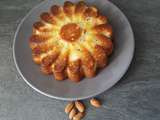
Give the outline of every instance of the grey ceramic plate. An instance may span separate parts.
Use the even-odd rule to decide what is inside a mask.
[[[23,78],[27,84],[40,93],[49,97],[64,100],[73,100],[84,99],[92,97],[97,95],[103,92],[113,86],[116,82],[117,83],[127,70],[129,66],[133,56],[134,50],[134,39],[132,30],[130,25],[128,21],[122,12],[113,4],[106,0],[86,0],[86,3],[96,5],[104,15],[108,16],[111,23],[113,27],[115,40],[114,39],[115,48],[114,53],[110,60],[109,66],[100,72],[97,76],[92,79],[85,79],[77,84],[70,81],[66,80],[62,82],[54,80],[52,76],[46,76],[41,73],[39,67],[32,61],[31,52],[28,43],[28,39],[31,33],[32,28],[32,24],[39,18],[40,13],[48,10],[52,4],[63,4],[64,0],[47,0],[42,3],[29,12],[24,18],[20,24],[15,35],[14,43],[13,48],[13,54],[15,63],[18,71]],[[73,0],[71,1],[77,1]]]

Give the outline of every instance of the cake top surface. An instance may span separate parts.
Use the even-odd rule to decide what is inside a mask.
[[[93,71],[91,70],[95,71],[97,67],[101,66],[105,66],[107,61],[107,57],[111,54],[113,49],[112,38],[112,28],[108,21],[107,17],[100,14],[99,10],[94,6],[90,6],[86,5],[84,1],[81,1],[75,4],[71,2],[66,1],[63,6],[54,5],[51,7],[49,12],[45,12],[40,15],[40,21],[34,23],[33,28],[33,33],[30,39],[30,46],[32,50],[33,54],[33,58],[35,62],[44,66],[49,66],[57,72],[61,72],[65,70],[68,66],[73,73],[78,70],[79,71],[81,67],[78,66],[83,66],[83,69]]]

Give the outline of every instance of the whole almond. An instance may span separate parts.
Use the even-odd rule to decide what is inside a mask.
[[[67,104],[65,108],[65,113],[67,113],[67,114],[71,111],[74,106],[74,102],[71,102]]]
[[[70,112],[69,115],[69,119],[72,120],[72,118],[76,115],[77,111],[78,110],[74,107]]]
[[[80,120],[84,117],[85,113],[84,112],[80,112],[76,114],[73,118],[73,120]]]
[[[93,106],[98,108],[101,107],[101,102],[98,100],[94,98],[93,97],[90,101],[90,104]]]
[[[82,102],[78,101],[77,102],[76,100],[75,105],[79,112],[84,112],[85,108],[84,104]]]

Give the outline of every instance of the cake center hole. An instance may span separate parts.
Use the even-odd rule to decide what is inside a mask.
[[[82,30],[79,25],[78,25],[74,23],[70,23],[65,25],[61,28],[60,33],[60,35],[62,39],[66,41],[71,42],[78,40],[80,38],[82,31]]]

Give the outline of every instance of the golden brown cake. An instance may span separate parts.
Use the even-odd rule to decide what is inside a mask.
[[[40,20],[33,24],[33,32],[30,38],[29,43],[32,50],[32,54],[34,62],[40,65],[41,71],[46,74],[53,74],[56,80],[63,80],[67,78],[67,77],[71,80],[77,82],[81,80],[84,77],[90,78],[95,76],[98,69],[103,69],[107,64],[109,55],[113,52],[112,35],[112,27],[108,22],[107,18],[99,13],[98,9],[94,6],[87,6],[82,0],[76,4],[72,3],[73,2],[66,1],[63,6],[54,5],[51,7],[49,12],[45,12],[40,15]]]

